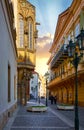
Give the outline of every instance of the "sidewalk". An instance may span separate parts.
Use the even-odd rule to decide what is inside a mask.
[[[16,111],[13,115],[14,116],[10,118],[7,124],[4,128],[3,130],[74,130],[73,126],[74,126],[73,120],[75,120],[71,118],[73,118],[73,113],[75,112],[71,111],[61,111],[57,110],[56,105],[51,105],[49,101],[48,106],[48,110],[45,112],[27,112],[26,110],[29,105],[33,104],[33,102],[29,102],[27,106],[19,106]],[[82,115],[81,119],[82,117],[84,120],[83,116],[83,113],[81,113]],[[84,130],[84,126],[83,129],[79,129],[82,130]],[[45,103],[44,101],[41,102]],[[36,103],[35,100],[34,103]],[[83,123],[82,127],[84,125]]]
[[[71,121],[74,126],[75,113],[74,111],[69,111],[61,110],[57,110],[57,108],[55,104],[52,104],[52,106],[50,100],[48,100],[48,107],[49,107],[54,111],[58,113],[58,114],[64,116],[68,121],[69,119],[70,123]],[[79,112],[79,120],[80,130],[84,130],[84,107],[80,107],[78,108]],[[45,105],[45,101],[42,100],[42,101]]]

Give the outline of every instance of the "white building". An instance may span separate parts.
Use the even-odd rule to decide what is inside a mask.
[[[41,84],[40,87],[40,97],[46,97],[46,82],[45,77],[40,75]]]
[[[39,76],[37,72],[33,72],[33,77],[30,81],[30,99],[32,97],[36,99],[38,98],[38,80]]]
[[[16,61],[17,57],[16,45],[15,41],[16,35],[14,27],[14,18],[12,5],[11,1],[7,0],[0,0],[0,130],[2,130],[3,125],[4,126],[8,119],[11,115],[15,109],[17,105],[17,90],[16,86],[17,74],[17,65]]]

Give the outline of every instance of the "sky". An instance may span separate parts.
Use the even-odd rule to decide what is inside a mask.
[[[53,40],[56,27],[59,14],[63,12],[65,10],[71,5],[72,1],[73,0],[27,0],[36,7],[36,22],[40,23],[41,24],[37,26],[38,32],[37,46],[36,57],[36,70],[39,74],[44,75],[48,70],[48,68],[47,63],[50,56],[49,50],[52,44]]]

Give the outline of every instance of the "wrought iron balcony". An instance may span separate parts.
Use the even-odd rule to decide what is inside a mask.
[[[67,44],[63,44],[61,48],[59,50],[55,55],[51,63],[51,69],[57,68],[68,56],[67,50],[66,46],[67,48]]]

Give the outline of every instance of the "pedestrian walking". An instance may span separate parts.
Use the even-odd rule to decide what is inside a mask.
[[[56,104],[57,100],[57,96],[54,96],[54,104]]]
[[[50,100],[51,100],[51,104],[53,104],[54,99],[53,95],[51,95]]]

